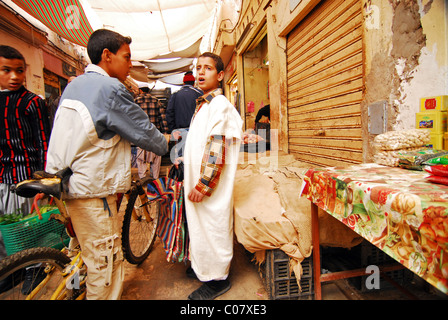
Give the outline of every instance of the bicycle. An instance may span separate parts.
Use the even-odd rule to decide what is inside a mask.
[[[130,190],[125,194],[127,198],[127,205],[123,219],[122,236],[122,246],[125,258],[130,264],[141,264],[147,258],[153,247],[156,237],[156,232],[159,221],[160,201],[149,201],[147,197],[145,187],[154,180],[148,176],[142,179],[136,179],[132,181]]]
[[[9,299],[23,299],[60,300],[64,299],[77,300],[84,299],[86,292],[85,286],[87,271],[81,256],[81,250],[79,246],[75,248],[65,247],[61,250],[45,247],[27,249],[13,254],[0,261],[0,300]],[[122,245],[125,259],[132,264],[140,264],[147,258],[154,244],[159,215],[160,205],[157,200],[148,201],[144,187],[153,180],[148,177],[141,179],[133,179],[131,189],[125,194],[128,200],[123,220],[122,235]],[[39,193],[43,193],[54,198],[60,214],[53,214],[49,217],[62,223],[70,237],[76,237],[68,214],[61,196],[66,189],[66,183],[73,172],[68,168],[53,174],[38,171],[33,179],[24,181],[16,185],[14,190],[19,196],[32,197]],[[120,208],[122,197],[117,202],[117,208]]]

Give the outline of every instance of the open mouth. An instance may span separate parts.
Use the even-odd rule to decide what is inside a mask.
[[[19,83],[10,83],[9,86],[11,88],[16,88],[20,87],[21,84]]]

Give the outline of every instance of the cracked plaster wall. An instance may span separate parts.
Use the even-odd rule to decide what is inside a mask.
[[[419,112],[420,98],[431,96],[448,94],[447,13],[448,2],[444,0],[406,0],[402,1],[394,0],[364,0],[365,29],[366,93],[364,102],[366,106],[377,101],[387,101],[387,117],[386,130],[401,130],[415,127],[415,113]],[[370,146],[374,136],[367,133],[368,129],[365,125],[365,150],[369,150],[365,156],[368,160],[372,153]],[[363,108],[363,121],[372,121],[368,118],[367,108]]]

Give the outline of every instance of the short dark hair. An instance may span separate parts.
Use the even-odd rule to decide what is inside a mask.
[[[222,71],[224,71],[224,64],[221,57],[211,52],[203,52],[199,57],[199,58],[204,57],[209,57],[213,59],[215,63],[215,68],[217,69],[217,73],[219,73]]]
[[[106,48],[114,54],[118,53],[117,52],[123,44],[129,44],[133,41],[130,37],[126,37],[116,32],[110,30],[104,29],[98,29],[92,33],[89,39],[87,46],[87,51],[90,59],[93,64],[99,64],[101,60],[102,54]]]
[[[2,57],[6,59],[19,59],[23,61],[25,66],[26,66],[26,62],[24,56],[16,49],[12,47],[5,45],[0,45],[0,57]]]

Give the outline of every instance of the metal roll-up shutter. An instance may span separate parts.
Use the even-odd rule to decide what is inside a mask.
[[[362,162],[361,102],[363,97],[363,53],[362,30],[363,18],[360,0],[326,0],[319,3],[295,28],[288,36],[287,42],[289,151],[305,162],[328,166],[342,166]]]

